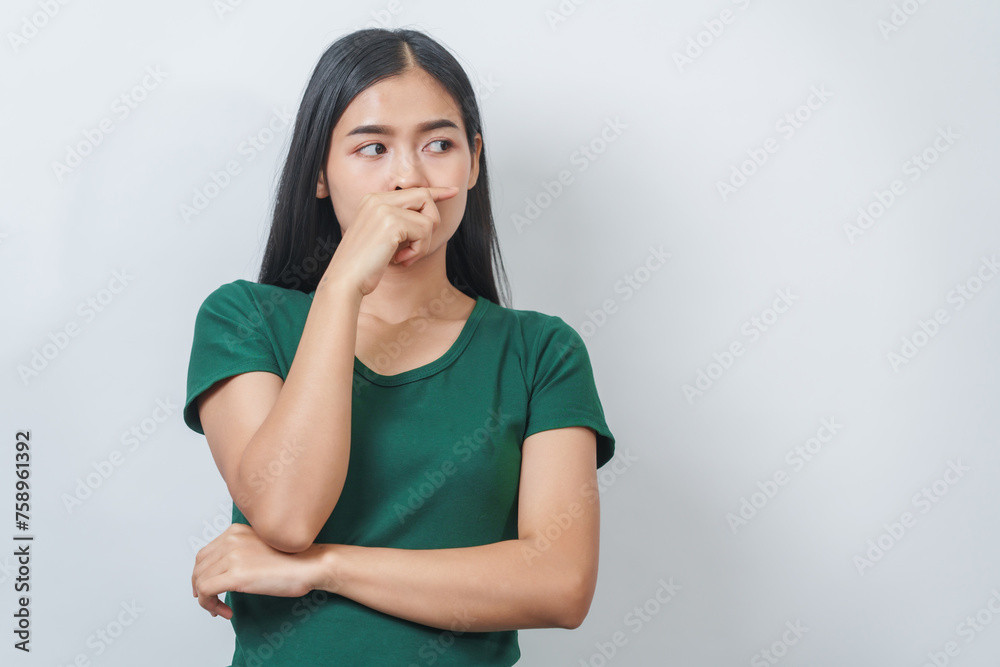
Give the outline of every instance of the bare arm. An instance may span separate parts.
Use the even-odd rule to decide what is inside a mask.
[[[361,300],[377,286],[391,259],[406,267],[426,255],[432,231],[441,221],[434,201],[455,197],[458,187],[428,187],[365,195],[353,222],[345,232],[317,288],[296,352],[285,381],[269,373],[247,372],[217,383],[199,402],[199,413],[212,453],[234,501],[263,540],[277,550],[292,552],[306,551],[328,519],[341,495],[348,468],[351,431],[353,369]]]
[[[199,400],[199,412],[210,447],[234,501],[264,541],[281,551],[298,552],[307,549],[333,510],[342,490],[348,466],[351,432],[351,397],[358,316],[362,295],[338,282],[327,281],[318,285],[295,356],[284,383],[272,373],[247,373],[219,382]]]
[[[419,550],[318,543],[311,547],[323,562],[312,584],[388,614],[430,626],[455,631],[486,631],[551,627],[578,628],[588,611],[596,586],[599,546],[599,502],[595,463],[596,436],[590,428],[574,427],[537,432],[524,441],[518,508],[518,539],[473,547]]]

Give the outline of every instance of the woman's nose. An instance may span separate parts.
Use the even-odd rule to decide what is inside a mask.
[[[429,185],[423,170],[420,165],[417,158],[405,158],[397,161],[393,166],[390,183],[394,185],[395,189],[404,189],[412,187],[424,187]]]

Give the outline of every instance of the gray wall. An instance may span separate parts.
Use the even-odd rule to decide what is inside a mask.
[[[584,335],[619,452],[602,471],[602,550],[598,591],[585,624],[576,631],[522,631],[523,665],[924,665],[995,666],[1000,649],[997,451],[1000,314],[997,213],[1000,5],[984,0],[815,3],[747,0],[704,2],[243,2],[221,15],[212,2],[15,2],[4,3],[0,55],[4,156],[0,181],[0,267],[4,281],[2,496],[10,510],[15,430],[32,430],[33,652],[17,664],[67,665],[80,653],[100,665],[228,665],[233,639],[228,621],[210,617],[188,594],[198,536],[229,519],[228,495],[206,444],[180,421],[194,316],[202,299],[220,283],[255,276],[288,127],[279,112],[293,112],[316,57],[338,36],[381,15],[389,25],[424,28],[455,51],[480,85],[499,231],[518,307],[559,315]],[[181,213],[231,160],[241,169],[194,217]],[[134,600],[139,616],[110,646],[91,639]],[[4,633],[10,639],[14,558],[0,557]],[[81,480],[100,467],[111,473],[79,505],[65,505]],[[56,168],[71,146],[98,144],[67,171]],[[37,375],[20,375],[46,344],[51,357]],[[257,149],[242,144],[270,126],[277,131]]]

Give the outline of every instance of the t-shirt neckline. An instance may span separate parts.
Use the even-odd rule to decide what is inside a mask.
[[[487,308],[490,301],[481,295],[477,295],[476,302],[459,335],[447,351],[440,357],[422,366],[389,376],[380,374],[370,369],[355,356],[354,361],[354,370],[373,383],[383,386],[396,386],[424,378],[434,374],[447,367],[456,360],[471,340],[472,336]],[[311,299],[315,296],[315,289],[309,295]]]

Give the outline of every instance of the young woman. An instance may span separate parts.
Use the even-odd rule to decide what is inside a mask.
[[[220,286],[205,299],[196,318],[183,419],[205,437],[234,502],[232,526],[197,553],[191,589],[202,608],[230,620],[237,636],[232,665],[512,665],[518,660],[517,628],[578,627],[587,613],[595,590],[599,547],[599,503],[595,471],[614,455],[614,439],[605,421],[586,348],[579,334],[559,317],[501,306],[494,274],[503,271],[493,223],[481,123],[473,88],[454,56],[420,31],[372,29],[352,33],[336,41],[319,60],[303,96],[278,191],[259,283],[239,280]]]

